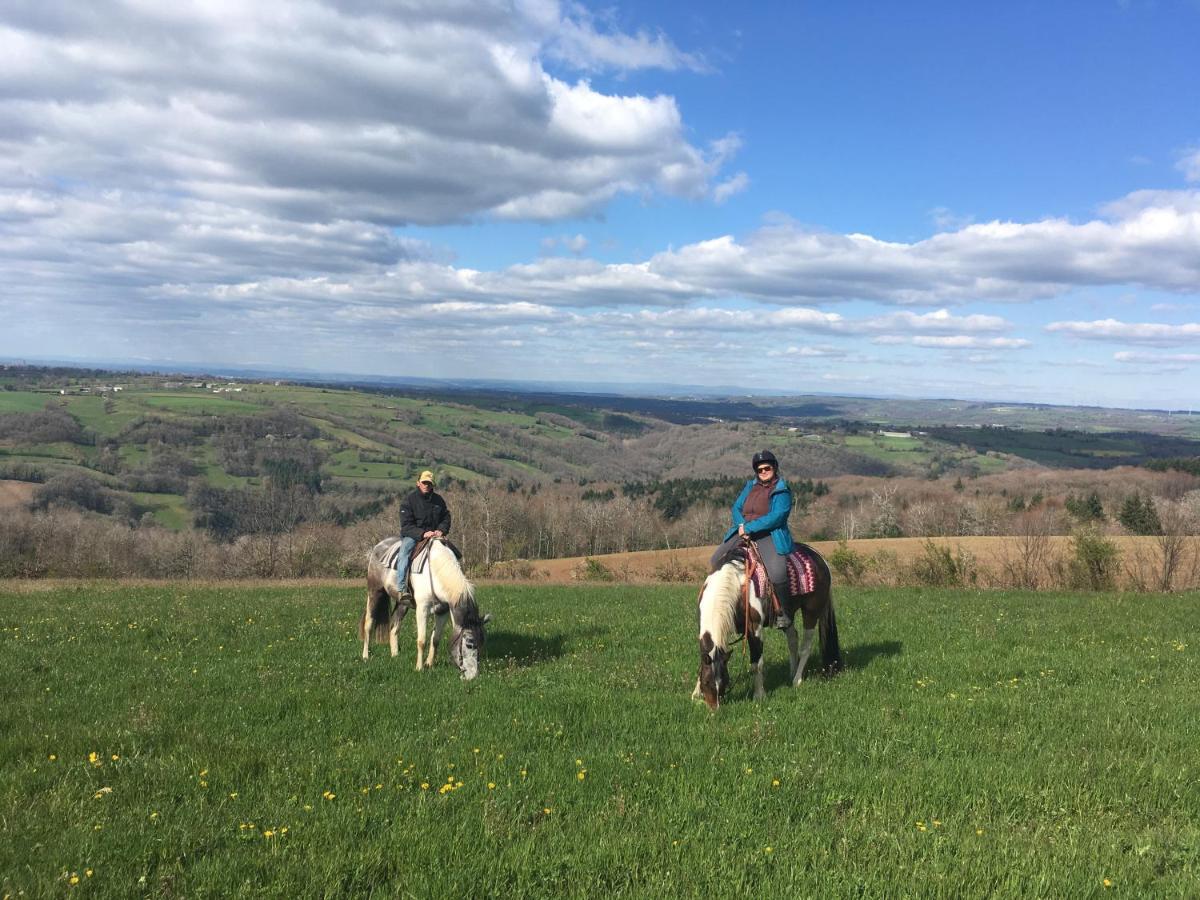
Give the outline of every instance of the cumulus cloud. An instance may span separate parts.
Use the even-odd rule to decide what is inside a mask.
[[[1140,285],[1181,293],[1194,292],[1200,280],[1200,192],[1137,192],[1105,208],[1105,218],[1077,224],[1061,218],[1025,223],[995,221],[971,225],[912,243],[889,242],[864,234],[837,234],[804,229],[790,223],[772,224],[741,240],[727,235],[659,254],[650,261],[650,270],[708,289],[781,302],[863,299],[895,304],[943,304],[978,300],[1025,301],[1054,297],[1073,287],[1099,285]]]
[[[1186,343],[1200,340],[1200,322],[1175,325],[1154,323],[1128,323],[1109,318],[1104,320],[1086,321],[1065,321],[1053,322],[1044,327],[1046,331],[1065,334],[1072,337],[1089,340],[1169,345]]]
[[[599,30],[583,8],[547,2],[335,2],[331,0],[266,0],[252,4],[130,4],[109,0],[79,5],[51,1],[7,6],[0,20],[0,72],[6,85],[0,109],[0,185],[57,197],[85,189],[135,191],[165,207],[177,198],[209,201],[289,222],[361,221],[387,225],[452,222],[480,216],[549,219],[593,211],[619,193],[659,190],[697,196],[706,191],[724,156],[690,144],[673,97],[601,93],[586,82],[555,78],[542,64],[550,47],[569,47],[568,60],[578,68],[681,67],[690,60],[663,38]]]

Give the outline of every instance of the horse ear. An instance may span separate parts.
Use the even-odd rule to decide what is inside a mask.
[[[449,612],[449,604],[444,601],[440,601],[432,608],[436,615],[444,615]]]

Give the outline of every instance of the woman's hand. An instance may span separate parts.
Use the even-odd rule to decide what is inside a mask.
[[[745,527],[743,523],[738,526],[738,535],[744,537],[745,535]]]

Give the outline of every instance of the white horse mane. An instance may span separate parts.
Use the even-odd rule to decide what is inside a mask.
[[[456,608],[461,606],[465,609],[475,608],[474,586],[465,576],[454,553],[449,547],[439,541],[434,543],[429,552],[429,565],[438,587],[437,596]]]
[[[706,578],[700,601],[700,634],[708,631],[716,647],[725,648],[735,629],[735,615],[745,571],[744,563],[740,560],[730,560]]]

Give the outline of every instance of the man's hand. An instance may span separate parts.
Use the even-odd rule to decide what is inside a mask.
[[[738,525],[738,532],[739,536],[745,536],[745,528],[744,524]]]

